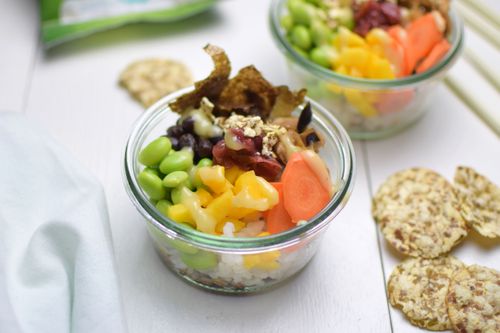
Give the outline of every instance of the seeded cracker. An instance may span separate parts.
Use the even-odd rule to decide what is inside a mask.
[[[170,93],[193,84],[192,75],[187,67],[183,64],[176,61],[165,59],[148,59],[135,62],[129,65],[122,73],[119,80],[120,84],[128,90],[133,97],[139,101],[146,107],[150,106],[162,97]]]
[[[455,331],[462,333],[496,333],[500,332],[500,273],[492,269],[477,265],[473,265],[462,269],[453,276],[446,300],[447,301],[449,317]]]
[[[389,177],[384,184],[380,187],[373,200],[372,212],[375,220],[379,223],[386,240],[401,253],[415,257],[434,258],[449,251],[467,235],[467,226],[459,211],[459,204],[452,187],[447,180],[432,170],[420,168],[414,168],[399,172]]]
[[[483,236],[493,238],[500,237],[500,188],[495,185],[485,177],[475,171],[471,168],[461,166],[457,168],[454,179],[454,183],[458,197],[463,207],[463,213],[464,217],[471,227],[472,227]]]
[[[451,329],[451,323],[449,319],[445,300],[450,282],[451,277],[464,266],[462,262],[451,256],[446,256],[433,259],[413,258],[408,258],[397,266],[392,273],[388,282],[388,292],[391,305],[402,310],[404,314],[408,317],[411,323],[417,326],[431,330],[442,330]]]

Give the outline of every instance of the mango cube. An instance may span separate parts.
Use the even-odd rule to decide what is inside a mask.
[[[213,193],[218,194],[223,192],[232,187],[225,177],[225,167],[218,165],[213,166],[208,166],[199,168],[197,173],[200,178],[202,183],[208,187]]]
[[[187,223],[193,226],[196,226],[194,220],[191,215],[186,206],[182,204],[176,204],[168,207],[167,214],[168,217],[174,221],[180,223]]]

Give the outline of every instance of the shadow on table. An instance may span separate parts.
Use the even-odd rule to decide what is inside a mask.
[[[147,40],[167,37],[169,36],[187,34],[200,29],[207,29],[215,25],[223,19],[219,12],[214,7],[205,12],[183,20],[173,22],[155,23],[133,23],[106,31],[102,31],[91,35],[67,42],[49,49],[45,50],[43,55],[46,61],[54,60],[60,57],[69,56],[73,54],[94,50],[141,40]]]
[[[161,279],[155,278],[151,285],[145,285],[142,281],[144,277],[136,275],[136,292],[145,295],[156,294],[155,298],[159,297],[165,300],[157,310],[162,314],[162,321],[167,322],[174,327],[181,321],[186,331],[202,326],[209,332],[215,327],[223,327],[229,331],[237,331],[249,326],[248,321],[255,321],[258,317],[258,323],[251,324],[258,331],[265,331],[270,323],[276,319],[277,312],[286,313],[289,308],[301,305],[291,301],[299,298],[304,281],[321,278],[313,275],[314,269],[310,266],[315,264],[314,258],[301,272],[273,289],[253,295],[237,296],[215,294],[192,286],[178,277],[167,268],[156,253],[152,244],[142,249],[143,253],[139,256],[150,262],[144,265],[154,269],[148,274],[161,274]]]

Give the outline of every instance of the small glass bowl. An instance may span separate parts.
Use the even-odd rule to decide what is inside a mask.
[[[463,23],[454,10],[449,13],[451,29],[448,39],[452,47],[439,63],[423,73],[401,78],[389,80],[383,80],[365,79],[342,75],[316,64],[295,51],[287,39],[284,30],[280,25],[280,19],[287,11],[286,4],[287,0],[273,0],[270,9],[270,28],[274,41],[287,60],[290,72],[291,80],[290,84],[294,87],[307,87],[308,95],[329,109],[340,121],[353,139],[377,139],[386,137],[396,133],[408,127],[423,115],[432,101],[435,85],[446,73],[459,57],[464,43],[463,32]]]
[[[233,238],[202,233],[171,220],[159,212],[138,184],[137,177],[142,168],[138,161],[138,154],[145,145],[165,132],[168,127],[176,122],[178,115],[170,110],[169,103],[193,88],[191,87],[177,92],[165,97],[152,106],[138,119],[128,139],[124,155],[123,177],[125,186],[130,198],[145,220],[148,231],[161,258],[170,269],[179,276],[195,285],[211,291],[229,294],[241,294],[257,292],[275,285],[290,277],[302,269],[309,261],[316,251],[321,238],[330,223],[346,204],[353,187],[355,165],[354,153],[349,136],[332,114],[315,102],[310,100],[314,116],[312,126],[325,137],[325,144],[320,153],[330,170],[331,176],[336,192],[327,206],[307,223],[282,233],[263,237]]]

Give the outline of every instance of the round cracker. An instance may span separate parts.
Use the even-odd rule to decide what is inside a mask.
[[[383,233],[387,241],[400,252],[406,255],[417,257],[434,258],[449,251],[467,235],[467,226],[459,210],[460,206],[452,187],[447,180],[434,171],[422,168],[413,168],[396,173],[389,177],[379,189],[373,200],[373,216],[380,225]]]
[[[482,333],[480,332],[491,333],[500,332],[500,273],[492,269],[477,265],[473,265],[461,269],[453,276],[446,299],[449,317],[455,331],[462,333]]]
[[[462,206],[463,215],[468,224],[483,236],[491,238],[500,237],[500,189],[488,179],[471,168],[461,166],[457,168],[454,179],[454,185],[459,199]]]
[[[126,88],[134,98],[141,102],[146,107],[153,104],[162,97],[170,93],[191,85],[193,82],[191,71],[183,64],[174,60],[164,59],[144,59],[146,60],[137,61],[129,65],[122,73],[119,80],[120,84]]]
[[[437,331],[451,329],[451,323],[449,319],[445,300],[450,282],[451,277],[464,266],[462,262],[452,256],[445,256],[432,259],[416,258],[408,258],[397,266],[393,271],[388,282],[388,294],[391,305],[400,309],[407,316],[411,323],[419,327]]]

